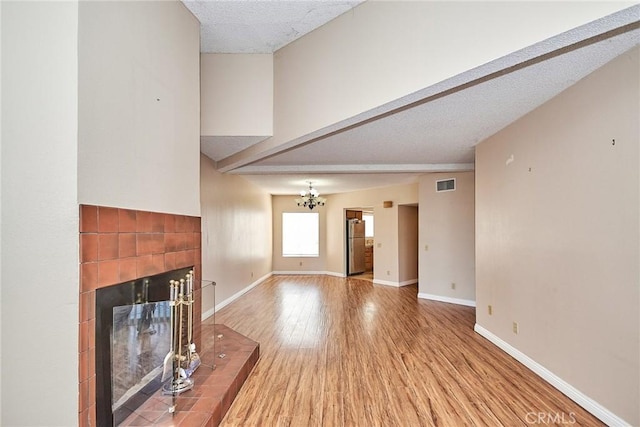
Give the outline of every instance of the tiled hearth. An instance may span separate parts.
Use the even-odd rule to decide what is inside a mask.
[[[201,219],[197,217],[85,205],[80,205],[80,274],[79,327],[79,421],[80,427],[96,425],[95,323],[95,305],[96,289],[189,266],[195,266],[196,280],[200,284],[201,264]],[[200,345],[201,322],[200,290],[195,291],[194,320],[194,341]]]
[[[193,377],[195,383],[194,388],[178,396],[163,395],[161,389],[155,392],[120,426],[169,426],[192,427],[215,427],[219,425],[237,394],[258,360],[259,356],[259,344],[223,325],[202,325],[202,348],[200,354],[202,364],[196,371]],[[175,405],[175,412],[171,413],[168,408]]]

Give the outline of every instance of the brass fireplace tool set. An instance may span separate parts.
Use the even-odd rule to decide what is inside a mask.
[[[200,358],[196,351],[196,347],[193,341],[193,335],[194,273],[192,269],[183,279],[170,281],[170,297],[169,301],[170,311],[171,339],[170,349],[164,360],[162,382],[167,381],[163,388],[163,393],[175,395],[191,389],[195,383],[192,377],[194,372],[201,364]]]

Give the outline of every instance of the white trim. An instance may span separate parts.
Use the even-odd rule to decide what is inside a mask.
[[[216,308],[214,307],[202,313],[201,318],[202,322],[203,321],[207,319],[213,315],[216,311]]]
[[[374,279],[373,282],[375,284],[394,287],[399,287],[403,286],[399,283],[401,282],[388,281],[376,279]]]
[[[554,387],[606,424],[612,426],[631,426],[627,422],[565,381],[531,358],[483,327],[476,323],[474,327],[474,331],[488,340],[521,363]]]
[[[323,275],[327,274],[326,272],[322,271],[308,271],[302,270],[300,271],[273,271],[274,276],[275,275]]]
[[[461,299],[431,294],[423,293],[418,293],[418,298],[425,299],[454,304],[472,307],[476,307],[476,302],[472,300]]]
[[[272,276],[273,273],[268,273],[246,287],[230,297],[218,304],[214,307],[201,314],[201,320],[203,321],[211,316],[216,312],[233,302],[248,292],[267,279]]]
[[[375,284],[394,287],[402,287],[418,283],[418,279],[413,279],[405,281],[400,282],[388,281],[376,279],[374,279],[373,282]]]
[[[331,276],[337,277],[344,278],[347,276],[343,273],[327,271],[323,273],[330,276]]]

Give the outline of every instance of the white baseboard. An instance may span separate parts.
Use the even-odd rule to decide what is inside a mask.
[[[486,329],[476,323],[474,327],[474,331],[488,340],[514,358],[561,392],[581,406],[586,410],[609,426],[630,426],[630,424],[610,411],[594,400],[587,396],[565,381],[520,351]]]
[[[375,284],[387,286],[396,287],[400,287],[400,283],[398,282],[388,281],[376,279],[374,279],[373,282]]]
[[[267,279],[272,276],[273,273],[268,273],[238,292],[215,306],[215,307],[203,312],[201,318],[203,321],[227,305],[228,305],[236,300],[246,293],[248,292]]]
[[[394,287],[401,287],[410,285],[418,283],[418,279],[414,279],[400,282],[390,281],[381,280],[377,279],[374,279],[373,282],[375,284]]]
[[[476,302],[472,300],[461,299],[431,294],[423,293],[418,293],[418,298],[431,300],[467,306],[472,307],[476,307]]]
[[[323,273],[330,276],[344,278],[347,276],[344,273],[334,272],[327,271]]]
[[[327,272],[321,271],[273,271],[274,276],[275,275],[323,275],[327,274]]]
[[[346,275],[342,273],[327,271],[273,271],[273,275],[326,275],[344,278]]]

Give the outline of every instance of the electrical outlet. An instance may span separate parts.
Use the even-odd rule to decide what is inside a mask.
[[[429,246],[427,245],[425,245],[424,250],[427,251],[428,251]]]
[[[492,305],[488,305],[488,314],[491,315],[492,315]]]
[[[518,323],[514,321],[513,324],[512,329],[514,334],[518,334],[519,330],[519,328]]]
[[[390,274],[390,272],[388,269],[386,273],[389,277]]]
[[[451,283],[451,289],[454,290],[456,289],[456,285],[455,283]]]
[[[299,266],[302,266],[303,264],[303,262],[299,262]]]
[[[377,248],[381,248],[382,247],[382,243],[377,243]]]

